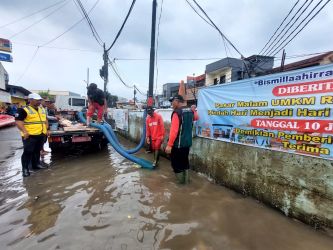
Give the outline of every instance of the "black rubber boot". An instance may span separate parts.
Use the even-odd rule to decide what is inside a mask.
[[[27,177],[30,176],[30,173],[28,168],[22,168],[22,175],[23,177]]]

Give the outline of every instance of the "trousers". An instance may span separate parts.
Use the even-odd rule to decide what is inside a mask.
[[[22,138],[23,144],[23,153],[21,157],[22,169],[29,169],[29,165],[31,162],[31,167],[35,169],[40,162],[40,152],[43,147],[45,135],[31,135],[26,139]]]

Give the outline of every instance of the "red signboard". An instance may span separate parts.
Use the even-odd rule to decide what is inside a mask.
[[[11,52],[12,52],[12,45],[10,41],[9,40],[0,38],[0,51]]]

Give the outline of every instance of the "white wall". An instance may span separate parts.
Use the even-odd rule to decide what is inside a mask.
[[[5,74],[6,72],[2,64],[1,63],[0,61],[0,89],[4,90],[6,89],[5,82]]]

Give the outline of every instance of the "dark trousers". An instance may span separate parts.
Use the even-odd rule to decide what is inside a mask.
[[[175,173],[179,173],[184,171],[185,170],[189,169],[189,159],[188,159],[190,147],[180,148],[172,147],[170,158],[171,160],[171,165]]]
[[[31,163],[31,168],[36,168],[37,166],[40,162],[40,152],[43,146],[44,142],[44,135],[39,135],[35,136],[30,136],[26,139],[22,138],[24,151],[21,157],[22,169],[29,169],[29,164]]]

